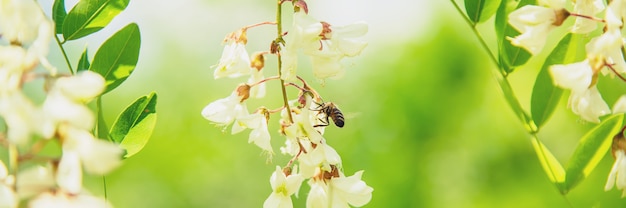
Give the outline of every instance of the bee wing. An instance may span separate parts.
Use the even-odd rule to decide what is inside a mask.
[[[344,118],[347,119],[351,119],[361,116],[362,113],[360,112],[345,112],[347,113],[342,113],[344,114]]]

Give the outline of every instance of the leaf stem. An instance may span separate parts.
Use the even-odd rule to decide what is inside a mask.
[[[282,40],[282,5],[283,1],[282,0],[278,0],[277,7],[276,17],[277,33],[277,40]],[[281,87],[283,99],[283,103],[288,112],[289,122],[293,124],[293,119],[288,101],[286,90],[285,83],[283,79],[280,80],[281,84]],[[280,53],[277,53],[278,67],[278,76],[281,77],[282,75],[281,69],[282,65],[282,62]]]
[[[59,39],[57,35],[55,34],[54,36],[55,40],[61,51],[64,57],[66,63],[69,69],[70,73],[70,74],[74,75],[74,71],[71,64],[66,52],[63,46],[63,44]]]
[[[503,70],[501,70],[501,64],[493,53],[489,48],[486,42],[480,34],[470,19],[466,16],[458,5],[454,0],[451,0],[451,2],[459,13],[470,27],[472,31],[476,37],[479,41],[483,49],[487,52],[491,60],[498,68],[493,68],[492,73],[501,90],[504,95],[509,106],[515,113],[520,120],[524,125],[527,131],[532,134],[536,133],[538,129],[531,117],[521,106],[510,85],[510,84],[506,78],[509,75]]]
[[[454,0],[450,0],[459,14],[463,17],[466,22],[470,27],[475,36],[477,37],[480,42],[480,43],[483,48],[488,54],[492,62],[498,66],[500,65],[499,61],[498,60],[489,48],[486,42],[482,37],[476,28],[476,25],[466,16],[458,5]],[[501,75],[506,77],[506,75],[501,69],[500,71]]]

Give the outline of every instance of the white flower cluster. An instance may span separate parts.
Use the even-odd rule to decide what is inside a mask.
[[[624,96],[617,101],[612,110],[608,106],[596,86],[600,74],[605,75],[609,74],[625,81],[626,65],[623,54],[624,42],[622,32],[623,20],[626,16],[626,0],[612,0],[606,6],[603,0],[582,0],[570,1],[574,4],[571,12],[566,9],[568,1],[564,0],[540,0],[538,5],[526,5],[509,14],[509,23],[521,33],[518,37],[509,38],[512,44],[526,49],[533,54],[537,54],[543,49],[549,32],[563,23],[569,17],[576,17],[571,33],[588,35],[596,30],[598,24],[603,25],[602,34],[591,39],[586,46],[586,59],[577,63],[553,65],[548,69],[556,86],[571,90],[568,105],[572,111],[586,121],[596,123],[600,122],[600,117],[612,113],[625,113],[626,100]],[[611,189],[615,183],[618,189],[624,190],[623,196],[626,196],[626,168],[624,148],[614,148],[613,153],[617,159],[607,181],[606,190]],[[603,13],[603,17],[594,16]]]
[[[0,140],[10,153],[9,169],[0,160],[0,207],[17,207],[21,200],[30,200],[28,207],[110,207],[106,201],[91,195],[82,188],[82,170],[94,174],[105,174],[120,165],[123,152],[117,145],[95,138],[91,132],[95,124],[94,114],[84,104],[102,93],[105,86],[105,79],[95,72],[85,71],[74,76],[60,75],[47,61],[49,43],[54,36],[54,23],[45,15],[36,1],[8,0],[0,0],[0,39],[7,42],[0,46],[0,117],[6,126],[6,132],[0,132]],[[46,77],[46,99],[39,107],[24,94],[23,86],[38,78]],[[38,158],[37,152],[41,145],[52,140],[57,140],[63,150],[60,158]],[[20,164],[31,161],[43,161],[48,164],[37,162],[23,169]],[[47,73],[36,73],[35,69],[39,64],[45,67]]]
[[[580,115],[582,119],[591,122],[600,122],[599,116],[610,114],[611,110],[602,97],[596,86],[599,73],[605,75],[610,73],[623,78],[622,74],[626,73],[626,64],[623,58],[622,49],[624,45],[621,30],[623,26],[622,20],[626,13],[626,0],[615,0],[605,6],[602,0],[585,0],[575,1],[572,13],[566,9],[567,1],[563,0],[545,0],[540,2],[540,6],[534,5],[527,5],[509,14],[509,23],[522,33],[514,38],[509,38],[512,44],[524,48],[533,54],[537,54],[543,49],[549,32],[560,25],[569,17],[575,17],[576,21],[571,29],[571,33],[588,34],[596,30],[599,23],[604,25],[602,35],[593,38],[586,46],[587,58],[581,62],[569,64],[551,66],[549,70],[556,85],[571,90],[568,105],[576,115]],[[604,18],[593,16],[604,11]]]
[[[298,53],[302,52],[311,58],[313,73],[319,80],[340,76],[343,72],[343,65],[339,62],[345,57],[352,57],[360,54],[367,45],[363,38],[367,30],[367,23],[357,23],[342,27],[333,26],[315,19],[307,14],[304,0],[292,1],[296,8],[291,28],[274,42],[270,51],[256,53],[250,58],[245,47],[248,40],[246,30],[264,23],[245,27],[227,36],[224,51],[214,73],[215,78],[251,75],[247,83],[240,84],[230,96],[211,102],[202,111],[202,115],[208,120],[224,128],[232,124],[231,133],[235,134],[250,128],[249,142],[255,144],[270,155],[274,155],[267,123],[273,113],[281,113],[280,126],[280,133],[286,137],[285,146],[280,148],[281,152],[292,157],[288,164],[282,169],[279,165],[269,179],[273,191],[264,203],[264,207],[293,207],[291,196],[298,193],[302,183],[307,179],[311,188],[306,203],[309,208],[363,206],[371,200],[373,189],[361,180],[362,170],[351,176],[345,176],[341,169],[341,157],[326,141],[323,135],[324,129],[328,124],[329,110],[322,110],[323,103],[319,94],[309,86],[305,80],[297,75],[297,67]],[[262,98],[265,94],[264,82],[281,79],[282,88],[292,86],[301,91],[297,99],[288,102],[284,96],[286,106],[273,110],[261,107],[250,114],[245,101],[249,98]],[[262,72],[264,65],[264,54],[276,54],[279,58],[279,76],[265,77]],[[302,82],[301,86],[295,82]]]

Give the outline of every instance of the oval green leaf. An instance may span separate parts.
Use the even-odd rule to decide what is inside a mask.
[[[104,77],[106,81],[106,88],[103,94],[112,90],[118,86],[130,76],[136,65],[138,60],[139,52],[141,41],[139,28],[134,22],[119,31],[103,43],[96,53],[93,62],[90,67],[90,70],[98,73]]]
[[[506,37],[514,37],[521,34],[508,23],[508,14],[517,9],[523,6],[531,4],[536,4],[536,0],[523,0],[519,1],[511,0],[502,0],[502,1],[496,13],[495,27],[497,38],[499,56],[501,67],[504,71],[507,74],[513,71],[515,67],[525,64],[531,56],[529,52],[522,48],[512,45]]]
[[[127,7],[129,0],[81,0],[70,10],[62,24],[62,32],[64,37],[64,41],[77,39],[96,32],[102,29],[111,22],[111,20]]]
[[[568,34],[560,41],[547,58],[537,76],[533,89],[531,100],[531,113],[533,120],[538,127],[539,128],[547,121],[552,114],[560,100],[563,90],[554,84],[549,71],[549,67],[556,64],[567,64],[579,61],[585,58],[585,46],[582,35],[572,34]]]
[[[480,23],[478,22],[483,22],[491,17],[495,13],[497,9],[500,4],[501,0],[465,0],[465,8],[469,19],[475,24]]]
[[[569,162],[567,169],[567,175],[565,183],[566,192],[572,189],[589,175],[597,165],[609,149],[611,146],[613,136],[617,134],[621,128],[624,115],[622,114],[618,114],[610,117],[592,129],[583,136]]]
[[[109,134],[110,139],[115,142],[120,144],[120,146],[126,150],[125,158],[130,157],[139,152],[147,143],[153,131],[156,124],[157,115],[156,111],[157,97],[156,93],[153,92],[148,95],[140,97],[125,109],[118,117],[113,125]]]
[[[77,67],[77,72],[84,71],[89,69],[90,65],[88,54],[88,50],[86,47],[80,57]]]
[[[549,149],[537,138],[533,137],[531,140],[534,149],[545,173],[550,180],[550,181],[554,183],[561,192],[564,193],[565,188],[563,185],[565,181],[566,174],[564,169],[560,162],[556,159]]]
[[[53,5],[52,12],[53,12],[52,16],[53,20],[55,23],[55,28],[56,34],[61,34],[63,30],[63,23],[67,15],[66,9],[65,8],[65,4],[64,0],[55,0]]]

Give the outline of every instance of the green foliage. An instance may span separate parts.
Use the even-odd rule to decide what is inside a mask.
[[[463,3],[465,3],[465,8],[468,16],[471,21],[475,24],[486,21],[488,19],[493,16],[497,9],[500,4],[501,0],[467,0]]]
[[[131,23],[117,32],[111,37],[103,43],[101,47],[97,51],[90,69],[102,75],[106,81],[106,88],[103,94],[113,90],[127,79],[135,68],[138,60],[141,41],[140,32],[138,27],[135,23]]]
[[[88,70],[91,64],[90,63],[88,55],[88,50],[86,47],[80,57],[77,67],[77,72],[79,71]]]
[[[566,174],[564,169],[560,162],[556,158],[548,148],[537,138],[533,137],[531,140],[534,150],[537,155],[543,169],[551,182],[555,183],[560,190],[563,190],[563,183],[565,182],[565,178]]]
[[[124,157],[127,158],[132,156],[140,151],[148,141],[153,131],[156,124],[156,117],[157,119],[156,109],[157,97],[156,93],[153,92],[148,95],[140,97],[130,105],[118,116],[109,133],[110,139],[115,142],[120,144],[122,148],[126,149],[127,153]]]
[[[501,68],[505,74],[507,74],[513,71],[515,67],[522,65],[527,62],[531,55],[529,52],[524,49],[511,44],[507,37],[514,37],[521,34],[508,23],[508,16],[510,12],[525,5],[537,3],[535,0],[523,0],[519,1],[513,0],[502,0],[496,14],[495,25],[495,29],[497,37],[498,51]]]
[[[585,57],[585,46],[583,35],[568,34],[561,40],[545,61],[536,79],[533,89],[531,100],[531,112],[534,123],[540,128],[549,118],[552,114],[560,100],[563,90],[560,88],[554,85],[549,71],[549,67],[555,64],[566,64],[578,61]]]
[[[564,193],[566,193],[587,177],[598,164],[602,158],[610,148],[613,136],[618,133],[622,125],[624,114],[617,114],[608,118],[584,135],[580,141],[574,153],[571,157],[567,168],[567,172],[564,190],[560,190]]]
[[[52,16],[53,20],[55,23],[55,28],[56,34],[61,34],[63,29],[63,23],[67,15],[67,13],[65,7],[65,1],[63,0],[55,0],[53,5],[52,12]]]
[[[70,11],[64,19],[62,23],[62,33],[65,41],[78,39],[80,38],[96,32],[102,29],[109,24],[111,20],[127,7],[130,0],[80,0]],[[54,19],[57,24],[62,20]],[[59,14],[56,10],[55,13]]]

